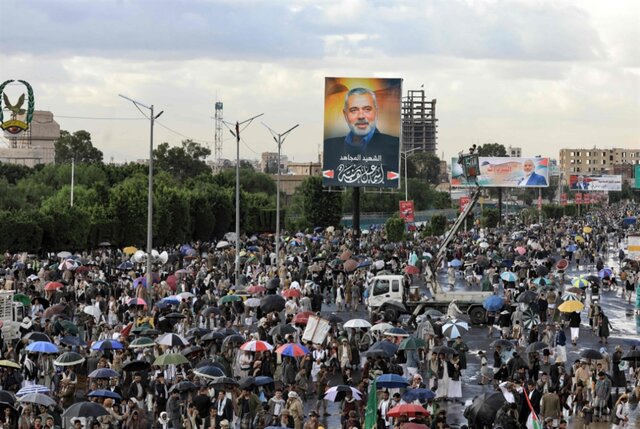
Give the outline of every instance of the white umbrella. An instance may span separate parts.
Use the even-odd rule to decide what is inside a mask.
[[[394,326],[388,323],[380,323],[375,325],[374,324],[371,328],[371,331],[377,331],[384,332],[394,328]]]
[[[229,242],[223,240],[223,241],[218,242],[216,245],[216,249],[222,249],[228,247],[230,245]]]
[[[163,345],[174,347],[175,346],[184,346],[189,345],[189,341],[185,338],[180,335],[172,333],[167,333],[162,336],[156,340],[156,344]]]
[[[177,295],[178,296],[183,300],[185,300],[189,298],[193,298],[195,296],[193,293],[189,292],[183,292]]]
[[[248,298],[244,303],[245,306],[255,308],[255,307],[259,307],[261,303],[261,299],[257,298]]]
[[[66,251],[62,251],[57,254],[58,259],[59,258],[64,259],[70,258],[69,257],[73,255],[70,252]]]
[[[343,327],[346,328],[352,328],[356,329],[363,328],[370,328],[372,325],[367,321],[363,319],[352,319],[344,323]]]
[[[467,322],[457,319],[453,319],[446,321],[442,327],[442,331],[445,336],[452,339],[456,338],[460,336],[462,331],[467,331],[469,328]]]
[[[92,305],[88,305],[84,307],[83,312],[94,317],[94,318],[99,319],[102,314],[99,308],[96,307]]]
[[[384,260],[378,260],[374,262],[374,264],[375,268],[379,270],[384,268],[385,264]]]

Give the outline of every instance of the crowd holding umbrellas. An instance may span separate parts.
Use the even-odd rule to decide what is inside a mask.
[[[573,417],[614,420],[617,413],[624,419],[638,396],[638,341],[609,348],[612,325],[602,306],[603,291],[629,305],[634,294],[640,308],[638,264],[619,253],[617,266],[606,265],[610,244],[619,245],[636,224],[618,221],[637,214],[634,206],[616,206],[583,217],[549,220],[543,225],[526,225],[517,219],[507,219],[500,228],[475,227],[456,236],[436,277],[489,292],[483,303],[487,318],[481,327],[473,326],[453,302],[445,314],[429,308],[412,323],[406,318],[385,321],[384,315],[363,316],[372,279],[379,273],[401,274],[405,282],[423,287],[423,273],[439,247],[439,237],[422,237],[419,228],[406,243],[387,243],[382,229],[372,228],[358,238],[349,230],[321,228],[284,237],[277,250],[270,234],[241,238],[241,277],[235,278],[233,237],[213,243],[191,243],[164,250],[164,255],[147,255],[132,246],[120,249],[103,242],[100,249],[78,254],[64,251],[43,255],[5,253],[0,280],[26,314],[17,322],[18,336],[3,339],[1,360],[0,427],[25,429],[45,427],[200,429],[285,427],[311,429],[329,425],[351,428],[404,428],[449,427],[454,416],[447,415],[448,403],[462,403],[469,380],[487,387],[486,392],[470,401],[464,413],[468,426],[479,428],[549,420],[556,425]],[[582,350],[576,363],[567,360],[567,347],[578,346],[583,335],[595,335],[603,347]],[[489,336],[492,350],[471,350],[467,343],[470,334]],[[321,337],[306,334],[319,317],[325,323]],[[151,285],[143,271],[146,256],[154,259]],[[468,374],[468,360],[480,359],[480,374]],[[594,270],[570,277],[569,269],[589,266]],[[276,250],[282,264],[276,268]]]

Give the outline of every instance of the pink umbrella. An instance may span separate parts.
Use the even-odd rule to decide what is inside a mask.
[[[177,277],[174,275],[169,275],[166,279],[167,286],[168,285],[171,289],[172,291],[176,291],[177,287]]]
[[[127,303],[127,305],[132,306],[142,306],[146,307],[147,305],[145,301],[141,298],[131,298]]]
[[[516,247],[515,251],[521,255],[523,255],[528,251],[523,246]]]
[[[416,275],[420,273],[420,269],[417,267],[413,265],[407,265],[404,270],[405,273],[411,275]]]

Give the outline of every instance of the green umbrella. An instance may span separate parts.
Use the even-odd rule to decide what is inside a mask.
[[[399,344],[399,349],[402,350],[413,350],[418,349],[424,347],[426,347],[426,342],[423,340],[419,338],[412,336],[410,336],[406,338]]]
[[[78,327],[72,322],[67,320],[63,320],[58,322],[63,330],[68,334],[73,335],[77,335],[78,333]]]
[[[162,366],[171,365],[171,364],[176,365],[189,363],[189,360],[181,354],[177,353],[169,353],[158,356],[152,365]]]
[[[225,295],[220,299],[219,303],[223,303],[221,304],[239,301],[243,300],[242,299],[240,296],[236,295]]]
[[[151,325],[148,323],[144,323],[140,325],[133,328],[131,332],[135,334],[143,333],[148,330],[152,329]]]
[[[139,348],[152,347],[156,344],[155,343],[151,338],[145,337],[140,337],[135,339],[130,343],[129,348]]]
[[[22,303],[25,307],[31,305],[31,301],[29,297],[23,294],[15,294],[13,297],[13,301]]]

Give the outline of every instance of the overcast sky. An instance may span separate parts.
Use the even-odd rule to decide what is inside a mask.
[[[148,121],[76,119],[62,117],[141,118],[140,111],[117,95],[122,93],[164,111],[159,123],[185,136],[208,142],[213,152],[215,100],[224,102],[224,119],[235,122],[264,112],[263,121],[278,132],[300,124],[285,142],[282,152],[296,161],[315,161],[322,143],[324,76],[363,76],[404,78],[404,90],[425,88],[428,98],[437,98],[438,155],[451,156],[475,142],[493,142],[522,147],[524,156],[544,155],[557,158],[561,147],[640,147],[640,2],[635,0],[519,1],[344,0],[340,1],[212,0],[0,0],[0,79],[25,79],[34,87],[37,109],[51,110],[62,128],[72,132],[83,128],[92,134],[94,145],[104,152],[105,160],[128,161],[148,157]],[[261,151],[276,151],[276,145],[260,122],[255,122],[243,132],[242,158],[258,158]],[[178,145],[184,137],[158,126],[155,141]],[[228,131],[224,132],[223,157],[235,158],[235,144]]]

